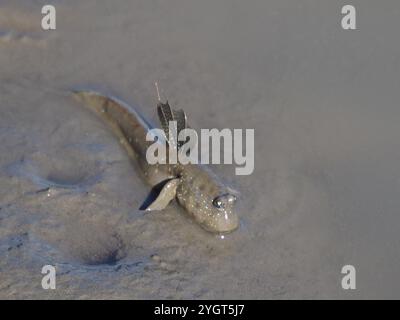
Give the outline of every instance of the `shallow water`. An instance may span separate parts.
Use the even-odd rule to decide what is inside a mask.
[[[359,30],[348,33],[340,28],[340,7],[332,1],[196,1],[120,1],[106,2],[36,1],[29,3],[13,0],[0,3],[0,298],[247,298],[399,298],[399,196],[400,186],[399,67],[397,34],[400,5],[395,1],[353,1],[353,6],[360,7]],[[120,145],[103,123],[69,96],[68,89],[85,86],[112,94],[136,106],[149,119],[155,121],[155,80],[172,105],[185,110],[193,128],[255,128],[255,172],[250,176],[234,176],[234,166],[215,166],[215,171],[242,193],[241,229],[222,240],[202,230],[175,204],[163,212],[145,214],[137,209],[149,191]],[[41,5],[54,3],[57,10],[57,31],[40,30]],[[41,267],[47,263],[57,266],[57,290],[46,291],[41,288]],[[357,268],[357,291],[341,290],[341,267],[350,263]]]

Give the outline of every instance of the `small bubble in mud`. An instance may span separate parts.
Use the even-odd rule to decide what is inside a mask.
[[[160,257],[156,254],[155,254],[151,256],[151,259],[156,262],[159,262],[160,261]]]

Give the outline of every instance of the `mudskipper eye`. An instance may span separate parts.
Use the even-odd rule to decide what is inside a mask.
[[[213,205],[217,208],[221,208],[223,207],[223,203],[218,197],[213,200]]]
[[[217,208],[223,208],[227,206],[227,205],[231,205],[235,203],[237,199],[238,198],[234,195],[230,194],[222,194],[224,195],[217,196],[213,201],[213,205]]]

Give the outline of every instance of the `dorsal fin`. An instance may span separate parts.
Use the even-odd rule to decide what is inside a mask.
[[[159,102],[157,106],[158,115],[163,129],[165,133],[167,139],[169,142],[169,122],[176,121],[177,127],[177,135],[182,130],[187,128],[187,118],[185,113],[182,109],[178,110],[172,110],[168,102],[165,103]],[[178,149],[184,143],[180,141],[178,143]]]
[[[180,131],[187,128],[187,117],[185,113],[182,109],[178,109],[180,110],[173,110],[173,117],[177,123],[177,127],[178,135]]]
[[[165,103],[160,102],[157,104],[157,108],[159,119],[161,123],[163,129],[166,135],[167,139],[169,138],[169,123],[170,121],[174,121],[174,115],[168,101]]]

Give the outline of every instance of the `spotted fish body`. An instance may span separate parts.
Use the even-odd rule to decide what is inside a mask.
[[[239,222],[237,214],[234,210],[236,198],[232,189],[222,183],[214,173],[204,166],[195,164],[149,164],[146,159],[147,148],[155,141],[146,141],[146,135],[152,127],[137,111],[125,103],[114,97],[106,96],[94,91],[75,91],[74,95],[102,117],[110,126],[126,149],[131,158],[136,159],[145,180],[153,187],[160,185],[164,185],[155,203],[150,205],[149,210],[161,210],[174,198],[203,228],[211,232],[224,233],[234,231],[238,226]],[[161,140],[156,143],[166,143]]]

